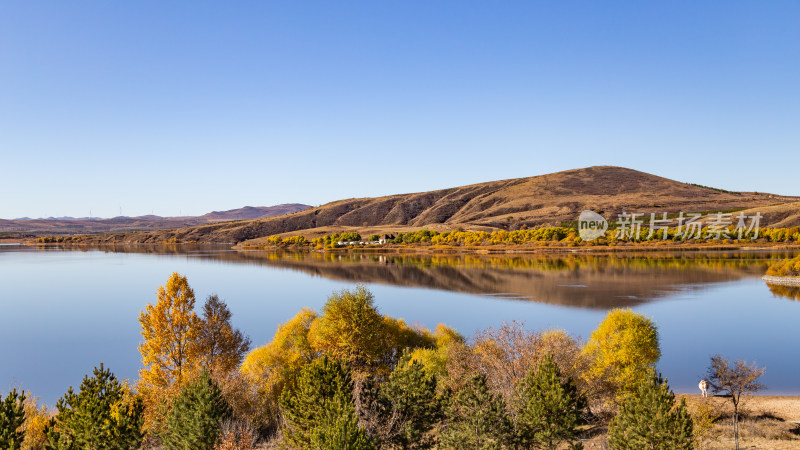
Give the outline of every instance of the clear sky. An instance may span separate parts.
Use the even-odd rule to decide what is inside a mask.
[[[63,1],[7,0],[0,3],[0,217],[101,216],[156,214],[162,215],[195,214],[244,206],[297,202],[315,205],[338,199],[421,191],[596,165],[620,165],[679,180],[724,188],[800,195],[800,1],[663,1],[659,2],[557,1],[480,2],[476,1],[331,2]]]

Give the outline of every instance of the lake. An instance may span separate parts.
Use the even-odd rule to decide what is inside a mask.
[[[791,299],[793,292],[773,291],[760,279],[771,261],[793,255],[786,252],[707,252],[612,254],[502,255],[455,255],[335,254],[233,250],[219,247],[184,247],[85,249],[0,245],[0,394],[13,387],[24,388],[52,407],[69,386],[78,386],[84,375],[102,362],[119,377],[135,380],[140,366],[138,314],[148,302],[154,302],[156,290],[175,271],[186,275],[197,296],[198,309],[208,295],[217,293],[232,310],[234,326],[250,336],[255,346],[269,342],[277,327],[304,306],[319,310],[332,291],[364,283],[374,293],[380,312],[431,328],[443,322],[470,337],[476,330],[514,320],[524,322],[529,329],[561,328],[585,339],[612,307],[630,307],[653,318],[658,327],[663,355],[658,366],[675,391],[695,393],[712,353],[755,361],[768,368],[763,380],[770,395],[800,394],[800,360],[796,344],[800,341],[800,302]]]

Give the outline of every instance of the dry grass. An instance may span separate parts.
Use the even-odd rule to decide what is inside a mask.
[[[740,448],[787,449],[800,448],[800,425],[794,421],[800,421],[800,397],[776,396],[742,396],[740,424]],[[732,414],[733,408],[730,398],[716,396],[705,399],[695,395],[686,395],[687,403],[693,411],[703,404],[709,405],[717,417],[704,439],[701,448],[714,449],[730,448],[733,444]]]
[[[424,229],[442,232],[451,231],[452,227],[440,224],[432,224],[427,226],[386,225],[354,227],[352,226],[332,226],[320,227],[302,230],[301,232],[295,231],[278,234],[282,237],[287,237],[297,235],[302,235],[308,240],[337,233],[350,232],[359,232],[363,239],[373,234],[381,235],[413,232]],[[259,238],[250,241],[244,242],[243,245],[257,245],[267,238]]]
[[[758,212],[763,215],[762,223],[767,223],[771,227],[778,228],[798,226],[800,223],[800,202],[789,202],[764,207],[762,206],[743,211],[747,215],[752,215]]]
[[[228,421],[222,424],[221,433],[221,440],[214,449],[217,450],[251,450],[257,448],[258,438],[258,431],[248,423],[241,421]]]
[[[740,449],[765,449],[784,450],[800,448],[800,408],[800,397],[792,396],[750,396],[742,398],[741,409],[742,414],[740,425]],[[699,406],[706,402],[718,417],[698,447],[702,449],[729,449],[733,447],[732,406],[730,399],[723,397],[710,397],[705,399],[697,395],[681,395],[686,398],[690,411],[696,411]],[[607,449],[605,430],[584,443],[586,449]]]

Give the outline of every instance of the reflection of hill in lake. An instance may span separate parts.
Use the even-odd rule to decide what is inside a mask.
[[[466,256],[452,257],[419,257],[399,256],[307,254],[264,259],[264,264],[277,267],[288,268],[323,277],[346,281],[376,283],[444,290],[573,306],[605,309],[611,307],[634,305],[660,298],[679,291],[702,288],[711,283],[731,281],[746,277],[759,276],[764,270],[764,263],[759,261],[736,259],[720,259],[720,254],[703,258],[674,256],[667,257],[569,256],[495,257]],[[257,259],[264,255],[244,253],[243,257]]]
[[[512,255],[402,255],[347,253],[235,251],[219,247],[211,248],[180,246],[114,246],[93,249],[121,252],[185,255],[189,257],[228,263],[251,264],[287,269],[327,278],[355,283],[361,282],[444,290],[571,306],[603,309],[649,302],[677,292],[704,288],[713,283],[732,281],[747,277],[760,277],[771,260],[786,257],[784,252],[743,253],[701,252],[628,254]]]

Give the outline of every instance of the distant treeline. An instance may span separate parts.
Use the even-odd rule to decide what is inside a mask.
[[[653,243],[667,241],[677,243],[739,243],[755,241],[761,243],[793,243],[800,242],[800,227],[782,228],[763,228],[758,230],[757,239],[754,230],[738,231],[733,226],[723,229],[713,229],[706,227],[694,229],[691,233],[675,228],[654,230],[652,234],[647,227],[634,232],[621,233],[616,230],[608,230],[600,237],[591,241],[583,241],[575,227],[545,227],[532,229],[509,231],[502,230],[490,232],[482,231],[456,231],[442,232],[424,229],[412,232],[398,233],[392,238],[385,240],[387,244],[405,245],[414,244],[419,245],[468,247],[473,246],[508,245],[566,245],[613,246],[619,243]],[[284,247],[308,246],[318,249],[336,248],[354,245],[372,245],[379,240],[379,235],[372,235],[365,239],[357,231],[344,233],[327,235],[310,240],[301,235],[285,237],[271,236],[265,240],[265,245]]]
[[[35,241],[38,243],[67,243],[80,242],[86,237],[77,235],[73,236],[60,236],[45,236],[37,237]]]
[[[636,230],[608,230],[599,238],[589,241],[582,240],[577,228],[564,226],[515,230],[511,231],[501,230],[489,232],[485,231],[467,231],[461,230],[442,232],[425,229],[410,232],[391,234],[384,244],[407,245],[420,245],[466,247],[499,245],[576,246],[613,246],[619,243],[652,243],[663,242],[704,244],[757,242],[762,243],[800,243],[800,227],[780,228],[760,228],[756,236],[756,230],[738,230],[732,226],[725,228],[700,227],[692,229],[665,228],[651,231],[646,227]],[[345,247],[352,245],[377,245],[381,236],[376,234],[364,235],[356,231],[326,235],[309,240],[301,234],[285,237],[276,235],[267,237],[261,245],[283,247],[311,247],[317,249],[325,249]],[[76,243],[85,241],[86,236],[44,236],[36,238],[36,243]],[[177,237],[160,243],[181,243]]]

